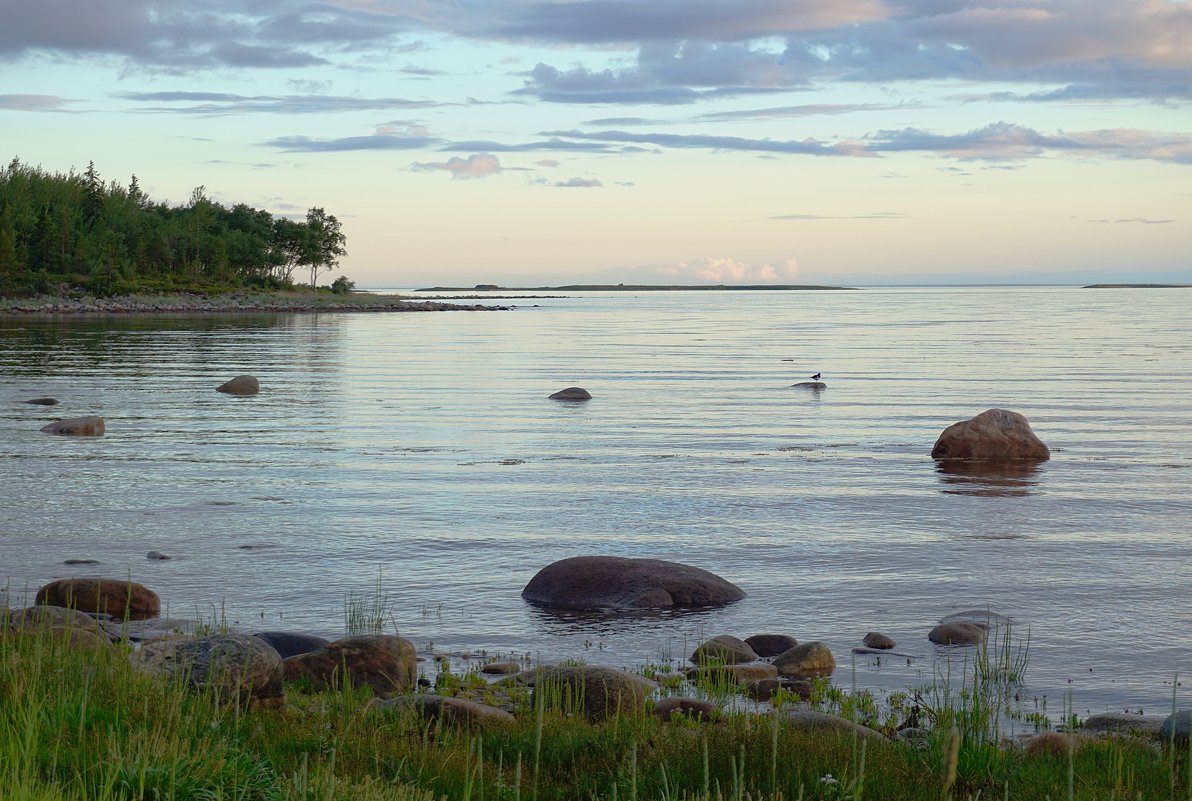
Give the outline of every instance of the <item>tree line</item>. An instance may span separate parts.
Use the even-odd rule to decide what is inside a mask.
[[[217,292],[245,288],[284,289],[297,286],[296,274],[315,286],[320,275],[335,269],[346,250],[340,222],[321,208],[310,208],[303,220],[293,220],[239,203],[229,208],[209,198],[203,185],[194,189],[186,205],[174,206],[148,199],[134,174],[128,184],[101,180],[92,161],[85,172],[52,173],[14,160],[0,172],[0,297],[78,291],[100,296],[138,292]],[[352,284],[341,276],[331,286],[346,291]]]

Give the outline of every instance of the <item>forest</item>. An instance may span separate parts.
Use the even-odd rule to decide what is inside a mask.
[[[289,289],[301,282],[315,288],[320,275],[337,269],[339,258],[347,254],[340,221],[321,208],[310,208],[302,220],[294,220],[239,203],[229,208],[209,198],[203,185],[195,188],[185,206],[152,201],[142,190],[135,174],[126,185],[101,179],[92,161],[84,172],[51,173],[13,159],[0,173],[0,297],[72,293],[105,296],[150,292],[194,292],[211,294],[243,289]],[[342,276],[330,285],[345,292],[352,283]]]

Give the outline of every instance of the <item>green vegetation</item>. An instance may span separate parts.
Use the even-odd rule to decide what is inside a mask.
[[[285,219],[240,203],[228,208],[210,199],[202,186],[196,188],[184,207],[152,202],[140,188],[135,174],[127,186],[101,180],[92,162],[84,173],[53,174],[14,160],[0,172],[0,298],[79,292],[101,297],[142,292],[189,292],[216,293],[240,288],[277,289],[293,288],[296,274],[308,276],[312,288],[320,275],[334,269],[346,250],[340,222],[321,208],[310,208],[303,222]],[[346,292],[351,283],[342,278],[332,286]]]
[[[8,801],[209,801],[216,798],[244,801],[455,801],[582,801],[588,799],[657,799],[661,801],[793,801],[797,799],[1139,799],[1188,798],[1188,749],[1167,749],[1130,739],[1091,740],[1077,748],[1033,754],[990,739],[979,714],[951,714],[949,726],[935,726],[916,744],[796,728],[778,714],[727,712],[713,723],[698,723],[682,718],[666,724],[650,714],[623,715],[592,724],[579,713],[583,699],[542,687],[534,697],[517,684],[499,692],[475,673],[441,678],[440,692],[474,693],[512,709],[518,721],[509,727],[481,728],[422,722],[412,711],[376,708],[365,691],[350,688],[310,695],[291,685],[286,705],[271,708],[230,704],[131,667],[127,645],[92,650],[45,633],[0,635],[0,795]],[[829,710],[845,712],[850,695],[836,689]],[[995,683],[1012,679],[995,673],[986,677]]]

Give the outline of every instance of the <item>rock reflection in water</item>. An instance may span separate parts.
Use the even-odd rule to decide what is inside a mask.
[[[941,493],[991,497],[1023,497],[1033,494],[1038,484],[1037,475],[1040,470],[1040,463],[1031,461],[1012,461],[998,462],[959,460],[937,460],[936,468],[943,486]]]
[[[648,635],[652,631],[657,631],[660,636],[670,637],[673,633],[669,626],[672,621],[682,620],[685,627],[690,628],[691,624],[701,625],[712,621],[714,613],[719,609],[715,607],[703,607],[695,609],[672,608],[662,609],[581,611],[571,610],[562,610],[530,606],[529,609],[532,621],[542,633],[550,635],[567,635],[602,636],[616,634],[620,636],[630,633],[636,636]]]

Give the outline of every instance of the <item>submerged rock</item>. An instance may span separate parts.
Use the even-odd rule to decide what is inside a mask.
[[[863,639],[863,644],[868,648],[882,650],[886,650],[894,648],[896,644],[894,640],[887,636],[878,632],[868,632]]]
[[[796,388],[818,390],[826,389],[826,383],[819,381],[803,381],[805,382],[800,382],[790,385],[792,388]]]
[[[581,401],[588,400],[592,398],[591,394],[585,389],[578,387],[569,387],[551,394],[547,399],[570,401]]]
[[[97,416],[88,416],[84,417],[63,419],[43,426],[40,431],[48,434],[68,436],[78,436],[99,437],[105,435],[105,423],[104,418]]]
[[[711,606],[723,604],[746,597],[743,590],[718,576],[696,567],[661,560],[600,556],[567,558],[551,564],[539,571],[522,590],[522,597],[529,603],[552,608],[574,610],[621,610]]]
[[[258,379],[250,375],[240,375],[228,381],[216,388],[218,392],[229,394],[246,396],[258,394],[260,390],[260,385]]]
[[[983,461],[1006,461],[1021,460],[1044,461],[1050,459],[1050,450],[1035,434],[1024,416],[1016,412],[995,408],[977,415],[969,420],[953,424],[942,432],[934,446],[931,455],[934,459],[963,459]]]
[[[39,398],[34,398],[23,401],[23,403],[44,406],[51,406],[56,405],[60,402],[56,399],[51,397],[37,397]]]
[[[942,645],[974,645],[983,642],[987,636],[987,628],[975,623],[962,621],[940,623],[929,632],[928,637],[931,642]]]

